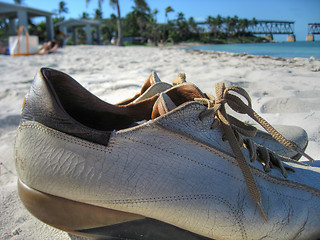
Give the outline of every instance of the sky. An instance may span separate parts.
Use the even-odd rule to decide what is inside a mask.
[[[184,13],[185,18],[193,17],[197,21],[203,21],[209,16],[217,16],[219,13],[222,17],[233,16],[237,15],[240,18],[264,20],[294,21],[294,31],[296,36],[296,40],[300,41],[304,41],[307,35],[308,23],[320,23],[320,0],[146,0],[151,10],[157,9],[158,13],[157,18],[158,22],[165,22],[165,7],[170,6],[175,10],[169,14],[169,19],[175,18],[179,12]],[[86,0],[64,0],[69,11],[68,13],[64,15],[66,19],[71,18],[77,18],[81,16],[83,12],[87,12],[93,18],[95,10],[98,8],[98,0],[91,0],[86,7]],[[57,11],[60,0],[23,0],[23,5],[36,8],[47,11]],[[134,0],[119,0],[122,18],[131,11],[134,4]],[[116,14],[116,12],[109,4],[109,0],[105,0],[102,5],[103,18],[109,17],[112,13]],[[274,35],[274,39],[280,41],[286,41],[286,35]],[[0,0],[3,2],[13,3],[13,0]],[[320,40],[320,35],[316,35],[316,40]]]

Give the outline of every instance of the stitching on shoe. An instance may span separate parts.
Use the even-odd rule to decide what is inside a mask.
[[[237,223],[241,232],[243,239],[247,239],[247,235],[245,230],[244,225],[242,220],[243,216],[239,214],[230,202],[223,198],[214,195],[200,194],[193,194],[195,195],[177,196],[171,196],[152,198],[137,199],[115,200],[96,200],[94,201],[107,203],[115,205],[118,204],[129,204],[148,203],[166,201],[166,202],[181,201],[191,200],[208,199],[215,199],[219,201],[228,207],[234,216]],[[94,150],[99,150],[99,151],[111,153],[111,150],[107,151],[97,147],[83,140],[78,140],[68,136],[61,132],[57,133],[55,131],[57,130],[47,128],[41,124],[36,122],[36,123],[25,122],[20,125],[19,131],[25,128],[34,129],[38,130],[44,133],[55,137],[62,140],[72,143],[79,144],[80,146],[87,147]],[[228,174],[200,163],[192,159],[189,158],[187,159],[203,166],[210,168],[234,178],[234,177]],[[144,144],[149,146],[154,147],[153,145],[137,141],[127,137],[123,137],[126,139]],[[183,158],[187,158],[176,153],[168,151],[164,149],[158,148],[172,154],[177,155]],[[234,179],[238,180],[237,178]]]
[[[260,177],[267,181],[272,182],[276,184],[280,184],[284,186],[296,188],[300,190],[306,191],[313,194],[320,196],[320,193],[317,192],[309,187],[302,184],[297,183],[283,182],[283,180],[272,176],[270,176],[260,170],[255,168],[250,165],[250,166],[255,172]],[[199,162],[195,160],[190,158],[168,150],[154,145],[131,138],[126,136],[121,136],[124,138],[133,142],[135,142],[167,152],[167,153],[175,155],[209,169],[214,170],[220,173],[230,177],[240,182],[244,182],[244,179],[241,179],[222,171],[205,164]],[[310,199],[295,197],[297,196],[289,196],[280,192],[275,191],[260,184],[259,183],[259,188],[272,193],[290,198],[294,198],[303,201]],[[198,146],[202,147],[211,152],[216,153],[217,150],[212,147],[207,146],[204,144],[188,139],[190,138],[185,138],[179,135],[178,137]],[[233,158],[228,155],[224,156],[222,152],[220,152],[219,156],[228,161],[232,164],[238,166],[227,158]]]
[[[211,194],[192,194],[190,195],[170,196],[160,197],[146,198],[136,199],[114,200],[99,200],[101,201],[94,200],[97,202],[102,202],[106,204],[111,204],[115,205],[120,204],[120,205],[127,204],[151,203],[158,202],[171,202],[180,201],[193,200],[210,199],[214,199],[222,203],[228,207],[234,216],[237,223],[241,231],[242,237],[243,239],[247,239],[247,234],[245,230],[244,224],[242,220],[244,218],[243,214],[240,214],[231,203],[227,200],[221,197]]]
[[[290,182],[287,181],[283,179],[280,179],[274,176],[267,174],[261,170],[251,165],[250,164],[250,168],[260,177],[264,179],[273,183],[291,187],[296,188],[300,190],[306,191],[310,193],[315,195],[320,196],[320,192],[311,187],[305,185],[300,183]],[[211,152],[217,153],[219,156],[228,161],[232,164],[238,166],[231,160],[230,162],[230,158],[235,158],[231,156],[222,152],[219,152],[219,150],[217,150],[212,146],[207,146],[207,144],[199,142],[200,141],[190,139],[189,137],[182,134],[178,133],[178,136],[183,139],[193,144],[195,144],[208,150]],[[259,184],[259,188],[263,188],[267,191],[275,193],[279,195],[285,196],[289,197],[287,195],[280,193],[274,191]],[[157,124],[158,127],[167,131],[172,132],[171,130],[168,129],[162,126]],[[295,197],[294,195],[294,198],[301,200],[305,200],[307,199]],[[245,181],[244,180],[236,178],[234,178],[241,181]]]
[[[320,192],[313,188],[300,183],[290,182],[283,179],[280,179],[274,176],[267,174],[259,169],[258,169],[250,164],[250,168],[260,177],[264,179],[273,183],[291,187],[296,188],[300,190],[306,191],[312,194],[316,195],[320,197]],[[189,142],[190,143],[195,144],[199,146],[204,148],[209,151],[217,154],[222,158],[228,161],[232,164],[237,166],[235,162],[230,159],[234,158],[234,157],[227,154],[216,149],[212,146],[208,146],[207,144],[192,139],[187,135],[177,132],[167,128],[161,124],[156,123],[156,126],[169,132],[176,134],[182,139]],[[260,190],[261,189],[265,189],[267,191],[275,193],[280,195],[290,197],[286,195],[281,193],[279,193],[274,191],[261,185],[259,185]],[[301,200],[305,200],[307,199],[299,198],[292,196],[295,198]],[[232,176],[235,179],[240,181],[244,181],[244,180],[236,178]]]
[[[225,175],[235,179],[235,180],[243,182],[242,181],[242,180],[238,178],[234,177],[234,176],[222,171],[212,167],[208,165],[197,161],[193,159],[180,154],[172,151],[167,150],[167,149],[156,146],[152,144],[140,141],[126,136],[122,136],[124,139],[129,140],[133,142],[139,143],[147,146],[152,147],[157,149],[168,153],[180,157],[197,164],[204,167],[214,170]],[[208,148],[207,150],[213,150]],[[224,157],[222,156],[221,156],[222,158]],[[215,151],[214,153],[216,153]]]
[[[112,153],[112,146],[109,142],[107,151],[102,144],[100,149],[96,145],[81,139],[78,139],[75,137],[70,136],[62,132],[52,129],[48,128],[40,123],[36,122],[22,122],[19,127],[19,131],[25,128],[31,128],[36,129],[42,132],[68,142],[78,144],[81,146],[86,147],[93,150],[97,150],[101,152],[108,153]],[[320,197],[320,193],[312,188],[302,184],[298,183],[290,182],[282,180],[272,176],[266,174],[260,170],[250,165],[251,169],[260,177],[268,181],[285,186],[296,188],[300,190],[306,191],[312,194],[316,195]],[[205,164],[198,162],[195,160],[184,156],[174,152],[169,151],[166,149],[160,148],[151,144],[142,142],[123,135],[124,138],[129,140],[153,147],[188,160],[195,163],[208,168],[216,171],[232,178],[238,181],[243,182],[244,180],[235,177],[227,173],[211,167]],[[185,136],[178,135],[180,138],[204,148],[209,151],[218,154],[219,156],[235,165],[237,165],[227,158],[232,158],[232,157],[222,152],[216,152],[214,148],[205,145],[205,144],[192,140]],[[267,191],[280,195],[293,198],[300,200],[306,200],[306,199],[295,197],[297,196],[288,196],[282,193],[277,192],[263,186],[264,185],[259,185],[259,188],[264,189]],[[156,126],[166,130],[171,131],[157,124]]]
[[[100,149],[96,144],[94,144],[89,142],[85,140],[75,138],[64,133],[53,129],[48,128],[40,123],[36,122],[24,122],[22,123],[21,123],[18,130],[20,131],[25,128],[34,129],[38,130],[44,133],[55,137],[62,140],[72,143],[78,144],[83,147],[86,147],[90,149],[100,151],[100,152],[111,153],[112,151],[112,146],[108,146],[108,151],[102,144]]]

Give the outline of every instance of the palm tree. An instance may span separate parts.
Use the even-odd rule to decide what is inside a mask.
[[[168,22],[168,13],[170,12],[174,12],[174,9],[170,6],[168,6],[165,10],[165,16],[167,20],[167,24]]]
[[[169,22],[168,15],[169,12],[174,12],[174,10],[171,6],[167,6],[169,7],[166,7],[165,11],[165,15],[167,22],[167,26]],[[165,39],[166,30],[166,26],[164,23],[164,34],[163,32],[164,36],[164,41]]]
[[[199,38],[200,30],[196,22],[195,23],[195,19],[192,17],[191,16],[188,20],[188,23],[189,33],[192,38],[196,37]]]
[[[119,46],[123,46],[123,42],[122,25],[121,16],[120,11],[119,0],[110,0],[109,3],[115,10],[116,7],[117,11],[117,15],[118,29],[118,38],[117,45]],[[104,0],[98,0],[99,11],[100,10],[101,12],[101,6]],[[91,0],[86,0],[86,4],[88,4],[90,1]]]
[[[158,32],[157,19],[158,9],[154,9],[152,13],[152,17],[150,17],[151,30],[152,34],[151,33],[153,40],[154,44],[157,46],[159,31]]]
[[[98,8],[101,12],[102,8],[102,3],[105,1],[103,0],[98,0]],[[91,0],[86,0],[86,4],[88,7],[88,5],[90,1]]]
[[[119,0],[110,0],[110,4],[113,8],[117,8],[117,14],[118,30],[118,37],[117,44],[118,46],[122,46],[124,45],[123,42],[122,24],[120,11]]]
[[[23,1],[24,0],[14,0],[15,5],[16,4],[20,4],[21,5]]]
[[[228,16],[226,20],[227,28],[227,32],[229,35],[233,35],[237,30],[237,25],[238,27],[239,20],[238,16],[235,15],[234,17],[230,17]]]
[[[208,24],[210,28],[210,32],[214,34],[215,36],[217,29],[216,30],[215,18],[211,16],[208,16],[207,20],[206,18],[206,23]]]
[[[148,12],[149,14],[150,10],[150,9],[148,5],[145,0],[134,0],[136,6],[139,10],[143,12]]]
[[[64,1],[60,1],[59,4],[59,11],[58,9],[59,16],[63,13],[68,13],[68,8],[66,7],[66,3]]]
[[[96,9],[95,11],[95,15],[94,19],[98,20],[102,20],[102,11],[100,9]]]
[[[182,41],[186,40],[189,36],[190,35],[189,32],[188,22],[186,20],[183,13],[181,12],[179,12],[177,16],[176,23],[177,28],[175,29],[175,33],[171,35],[174,41]]]
[[[248,19],[244,18],[245,19],[240,19],[239,22],[239,33],[237,33],[241,36],[243,36],[245,34],[247,27],[248,29],[249,23]]]
[[[154,19],[152,19],[152,16],[150,12],[150,9],[145,0],[135,0],[135,5],[133,8],[133,12],[134,21],[136,22],[136,26],[138,26],[139,30],[139,36],[147,38],[150,38],[151,33],[149,27],[153,25],[154,25]]]
[[[82,19],[89,19],[89,14],[86,12],[82,12],[81,20]]]
[[[157,22],[157,19],[158,9],[154,9],[152,13],[152,14],[154,17],[155,18],[155,22]]]
[[[224,20],[221,16],[222,15],[217,15],[216,20],[217,28],[218,30],[216,31],[220,32],[223,24]]]

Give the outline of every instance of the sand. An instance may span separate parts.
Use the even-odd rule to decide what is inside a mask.
[[[195,84],[205,92],[215,94],[215,83],[223,81],[228,85],[236,85],[245,88],[252,97],[253,107],[259,114],[272,124],[296,125],[305,129],[309,136],[309,144],[306,152],[316,159],[320,159],[320,61],[313,58],[307,59],[300,58],[288,59],[252,56],[245,54],[215,53],[206,53],[199,51],[189,51],[174,47],[169,48],[141,47],[89,46],[68,46],[54,54],[39,56],[18,57],[0,56],[0,206],[0,239],[81,239],[43,224],[28,213],[18,198],[16,186],[17,179],[14,162],[14,141],[16,129],[19,123],[19,118],[23,99],[31,84],[36,71],[41,67],[51,67],[71,75],[84,86],[104,100],[111,103],[115,103],[138,92],[141,86],[152,70],[157,71],[162,81],[171,83],[179,72],[186,72],[187,80]],[[320,166],[320,161],[316,161],[315,165]]]

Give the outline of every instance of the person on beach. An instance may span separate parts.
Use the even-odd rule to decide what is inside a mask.
[[[0,54],[3,55],[10,55],[9,47],[0,41]]]
[[[53,41],[45,42],[41,48],[39,49],[37,54],[41,55],[48,54],[56,52],[59,46],[59,45],[54,39]],[[0,54],[3,55],[10,55],[10,53],[9,46],[6,46],[4,43],[0,42]]]
[[[42,55],[44,54],[48,54],[56,52],[59,46],[59,45],[54,39],[53,41],[45,42],[42,47],[38,52],[38,54]]]
[[[59,47],[62,48],[64,47],[64,41],[66,37],[66,34],[62,31],[58,31],[56,34],[56,40],[58,44]]]

